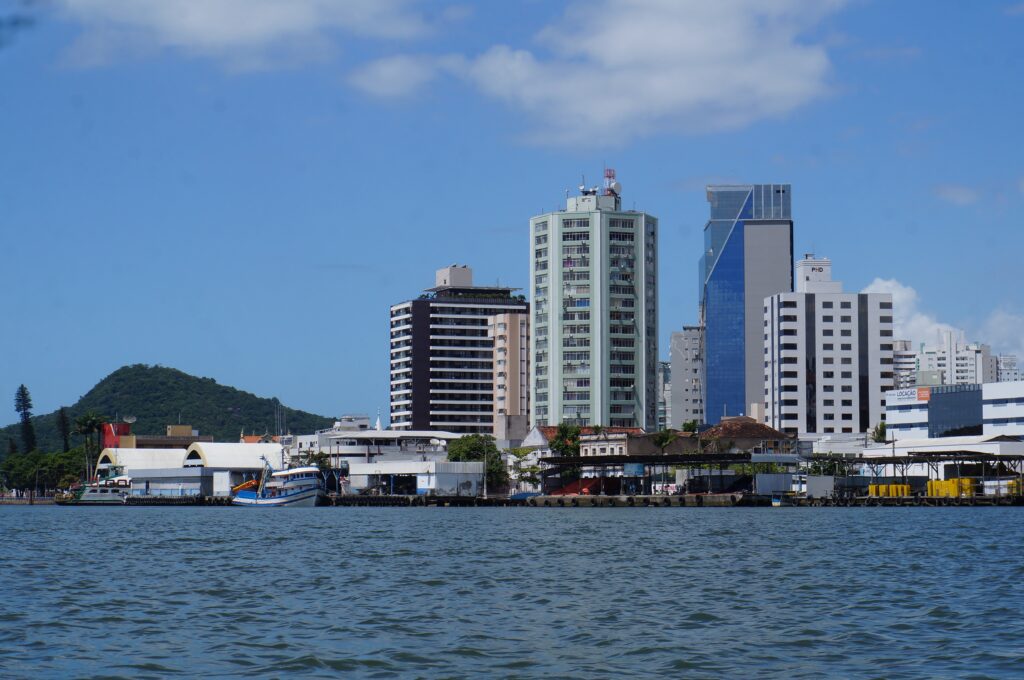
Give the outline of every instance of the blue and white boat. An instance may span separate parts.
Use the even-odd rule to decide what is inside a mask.
[[[256,490],[247,489],[238,491],[232,500],[233,505],[260,507],[314,507],[325,494],[323,478],[319,468],[311,466],[288,469],[274,472],[268,465]]]

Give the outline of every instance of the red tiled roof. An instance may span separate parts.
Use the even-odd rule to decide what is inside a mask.
[[[700,433],[702,438],[717,437],[724,439],[786,440],[793,437],[748,417],[734,417],[723,420],[718,424]]]

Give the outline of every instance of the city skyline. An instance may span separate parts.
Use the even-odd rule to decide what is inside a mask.
[[[896,318],[924,340],[945,324],[965,328],[970,341],[990,343],[996,352],[1021,352],[1022,306],[1012,278],[1024,238],[1014,227],[1024,206],[1024,169],[1013,150],[1021,147],[1019,87],[992,73],[992,62],[1014,70],[1023,58],[1017,41],[1024,19],[1009,3],[974,8],[945,2],[939,11],[922,11],[923,4],[836,3],[800,19],[799,2],[760,17],[789,27],[773,47],[792,69],[778,76],[794,89],[791,103],[757,97],[760,107],[727,117],[746,100],[721,88],[707,91],[711,109],[664,95],[650,102],[654,117],[632,102],[584,118],[571,130],[538,110],[571,115],[589,109],[540,87],[575,57],[611,78],[627,100],[632,94],[628,59],[587,46],[568,56],[555,48],[559,38],[578,37],[567,5],[451,10],[441,3],[379,3],[392,28],[388,36],[343,16],[317,16],[283,37],[270,25],[241,38],[207,15],[205,32],[144,12],[124,18],[113,4],[60,2],[37,12],[34,25],[4,39],[0,52],[7,88],[19,94],[0,105],[0,125],[18,131],[0,162],[0,301],[14,323],[0,341],[0,391],[29,385],[40,414],[72,402],[111,370],[137,362],[173,366],[319,413],[387,410],[387,306],[414,293],[435,268],[457,261],[472,265],[482,282],[528,288],[528,219],[557,207],[582,172],[595,184],[604,165],[617,167],[629,206],[660,216],[659,359],[667,359],[670,333],[696,321],[694,289],[708,183],[787,182],[796,191],[794,251],[830,256],[851,291],[893,292]],[[582,24],[596,39],[615,28],[635,57],[651,59],[645,39],[658,34],[640,8],[631,16],[622,7]],[[688,17],[696,27],[724,27],[745,36],[741,11]],[[667,73],[687,87],[685,57],[670,53]],[[732,54],[711,51],[700,58],[704,67],[733,67]],[[312,34],[325,51],[312,56],[290,48]],[[718,112],[722,124],[703,128],[694,122]],[[251,329],[277,321],[282,332],[254,334]],[[525,63],[522,82],[506,69]],[[409,55],[432,55],[415,69]],[[496,68],[506,89],[495,92]]]

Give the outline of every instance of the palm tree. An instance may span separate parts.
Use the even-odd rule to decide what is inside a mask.
[[[85,437],[85,465],[86,481],[91,480],[93,475],[93,461],[94,457],[93,448],[93,435],[98,435],[102,429],[105,418],[91,410],[75,419],[75,432]]]
[[[675,431],[669,429],[665,429],[656,433],[652,436],[652,440],[655,445],[659,447],[660,451],[664,455],[668,446],[678,438],[679,434]]]

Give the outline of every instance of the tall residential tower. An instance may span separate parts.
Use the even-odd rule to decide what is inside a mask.
[[[391,342],[390,356],[391,400],[391,428],[398,430],[442,430],[459,433],[493,434],[496,417],[519,409],[519,392],[508,390],[508,383],[524,372],[525,357],[513,356],[504,337],[495,338],[493,316],[499,315],[497,336],[503,335],[502,323],[516,322],[514,333],[516,344],[527,327],[518,323],[520,314],[528,314],[528,306],[522,296],[513,294],[515,289],[491,286],[474,286],[471,268],[454,265],[437,270],[435,285],[417,298],[392,306],[390,310]],[[495,393],[495,378],[502,378],[499,394]],[[495,356],[496,343],[500,352]]]
[[[564,421],[587,425],[643,427],[652,431],[657,425],[657,219],[649,214],[621,208],[621,188],[612,169],[606,171],[604,189],[580,187],[580,195],[568,198],[566,210],[536,216],[530,220],[532,337],[531,424],[554,425]]]
[[[704,231],[705,250],[700,262],[700,312],[703,329],[704,407],[705,423],[718,423],[722,417],[748,414],[752,406],[764,403],[763,302],[769,296],[793,290],[793,224],[791,212],[791,190],[789,184],[707,186],[710,216]]]

